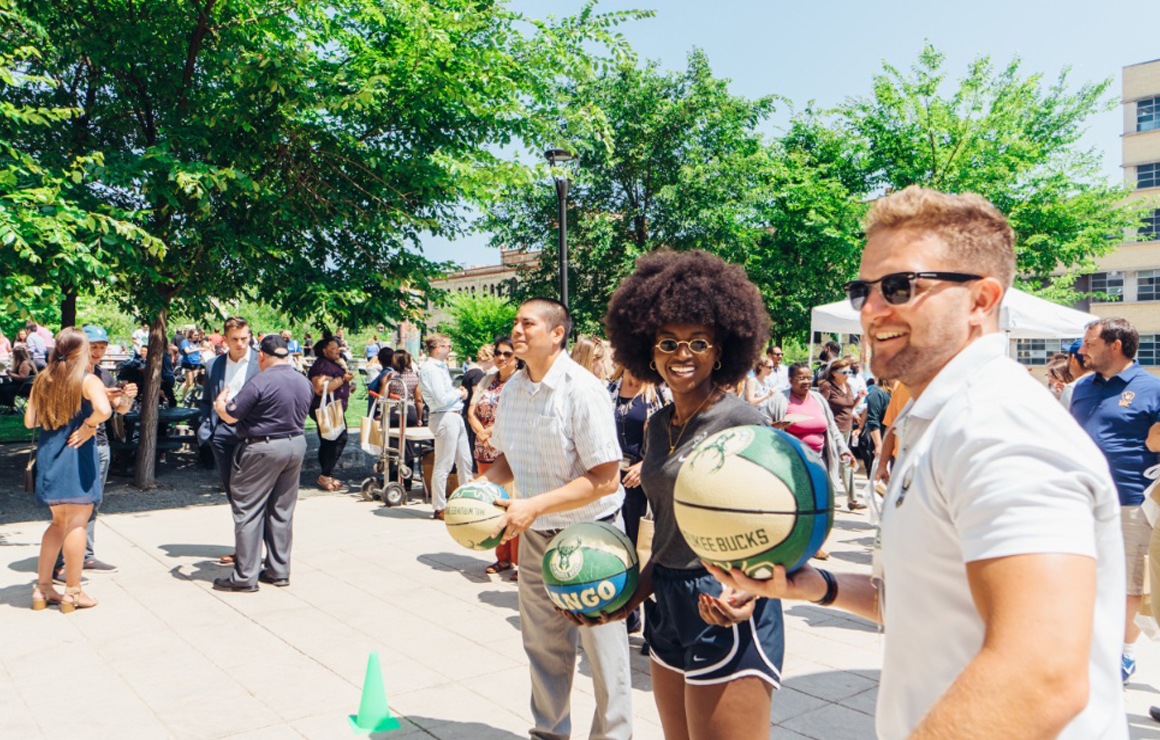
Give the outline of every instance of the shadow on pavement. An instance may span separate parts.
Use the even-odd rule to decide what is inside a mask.
[[[515,584],[511,584],[511,590],[502,590],[484,591],[477,594],[479,601],[486,605],[506,608],[516,612],[519,612],[519,602],[518,591]]]
[[[1130,733],[1133,740],[1160,740],[1160,725],[1149,717],[1137,714],[1128,713],[1127,718],[1130,729]]]
[[[32,582],[25,584],[17,584],[5,587],[0,589],[0,604],[15,608],[30,609],[32,604],[31,598],[32,594]],[[31,580],[35,581],[35,577]]]
[[[783,608],[783,613],[804,619],[808,626],[812,627],[821,625],[841,627],[858,631],[869,632],[878,632],[878,626],[867,620],[856,617],[836,613],[830,609],[799,604],[788,608]]]
[[[434,738],[479,738],[483,740],[524,740],[525,735],[499,729],[483,723],[450,721],[440,718],[432,718],[413,715],[399,717],[402,726],[400,729],[405,730],[409,729],[408,724],[414,725]],[[367,735],[372,740],[391,740],[397,733],[384,732]]]
[[[216,559],[233,552],[234,548],[229,545],[178,544],[163,544],[158,547],[164,551],[168,557],[199,557]]]
[[[34,556],[29,558],[12,562],[8,564],[9,569],[17,572],[36,573],[38,569],[38,557]]]
[[[491,582],[491,577],[484,572],[484,567],[477,558],[446,552],[420,554],[415,560],[435,570],[446,572],[457,572],[465,579],[473,583],[487,584]]]
[[[175,566],[168,571],[176,579],[186,581],[202,581],[211,583],[216,578],[230,576],[233,566],[221,565],[215,560],[208,560],[186,565]]]

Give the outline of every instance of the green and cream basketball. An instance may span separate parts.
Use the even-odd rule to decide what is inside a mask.
[[[585,522],[572,525],[559,533],[550,541],[542,563],[542,570],[545,587],[551,601],[561,609],[590,616],[614,612],[629,601],[636,589],[639,576],[639,562],[635,546],[624,533],[612,525],[604,522]]]
[[[755,579],[770,579],[773,564],[783,565],[789,573],[805,564],[821,547],[833,526],[833,492],[825,469],[817,455],[788,433],[762,426],[738,426],[709,436],[694,448],[680,468],[674,490],[674,513],[678,527],[689,545],[701,560],[728,569],[736,567]]]
[[[488,550],[499,546],[503,533],[492,537],[492,532],[505,511],[494,503],[497,499],[509,499],[509,494],[502,487],[490,482],[472,482],[459,487],[448,499],[444,514],[446,527],[452,538],[460,545],[473,550]]]

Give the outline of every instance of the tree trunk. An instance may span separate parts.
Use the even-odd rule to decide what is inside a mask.
[[[139,427],[139,442],[134,473],[134,484],[139,488],[147,490],[155,486],[155,469],[159,403],[161,388],[161,372],[164,354],[168,352],[167,327],[167,307],[163,307],[156,318],[150,326],[147,355],[147,361],[144,374],[144,388],[140,390],[141,404],[141,415]]]
[[[76,326],[76,312],[77,294],[75,290],[66,286],[61,304],[61,328]]]

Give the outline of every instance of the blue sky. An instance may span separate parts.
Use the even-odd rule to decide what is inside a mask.
[[[697,46],[707,53],[716,76],[730,79],[733,93],[753,97],[776,92],[801,107],[813,99],[822,108],[869,93],[872,76],[886,63],[905,68],[914,61],[927,39],[946,54],[951,78],[959,78],[973,59],[986,55],[1001,65],[1018,55],[1026,73],[1039,72],[1052,81],[1063,67],[1070,67],[1073,83],[1114,78],[1110,93],[1119,97],[1121,67],[1160,58],[1160,3],[1156,0],[1126,0],[1098,3],[1087,0],[974,0],[970,3],[906,0],[883,3],[849,2],[786,2],[782,0],[666,0],[662,3],[604,0],[597,10],[656,9],[656,18],[624,24],[622,32],[642,59],[656,59],[666,69],[683,69],[688,51]],[[1104,169],[1109,178],[1119,178],[1122,114],[1119,108],[1092,118],[1084,144],[1104,152]],[[475,235],[453,242],[430,238],[424,245],[427,257],[469,265],[497,263],[498,252],[488,247],[486,235]],[[575,14],[583,5],[583,0],[513,0],[510,7],[533,17]]]

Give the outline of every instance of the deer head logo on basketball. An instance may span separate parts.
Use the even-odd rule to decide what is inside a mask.
[[[567,581],[576,577],[583,567],[584,558],[580,548],[579,539],[558,544],[550,564],[550,568],[554,576],[561,581]]]
[[[753,439],[752,431],[744,427],[738,427],[718,433],[699,443],[690,457],[689,464],[693,465],[702,470],[706,465],[712,467],[705,473],[712,473],[721,469],[728,457],[746,448]]]

